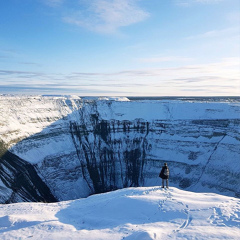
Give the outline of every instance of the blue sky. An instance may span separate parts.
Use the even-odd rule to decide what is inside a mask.
[[[76,94],[82,96],[240,96],[240,0],[234,0],[67,0],[7,0],[0,2],[0,93],[39,94]]]

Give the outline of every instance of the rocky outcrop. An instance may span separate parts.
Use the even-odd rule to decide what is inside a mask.
[[[20,158],[14,154],[5,149],[4,148],[3,143],[0,143],[1,148],[0,161],[0,172],[1,186],[1,194],[0,199],[1,203],[9,203],[27,201],[56,202],[57,200],[52,194],[50,190],[47,186],[42,180],[39,176],[34,167],[29,163]]]
[[[170,184],[174,186],[195,191],[211,191],[239,197],[240,191],[239,181],[240,177],[240,101],[225,102],[176,101],[172,100],[156,101],[152,100],[134,101],[114,101],[94,99],[81,99],[77,97],[47,97],[37,96],[31,97],[1,96],[0,103],[3,109],[0,113],[1,154],[0,173],[1,202],[32,201],[49,201],[74,199],[87,196],[91,194],[109,191],[120,188],[129,187],[159,185],[160,181],[158,174],[164,162],[168,162],[170,169]],[[16,178],[19,174],[30,181],[18,181],[18,189],[14,192],[12,180]]]

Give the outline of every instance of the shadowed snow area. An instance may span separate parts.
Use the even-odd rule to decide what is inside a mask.
[[[21,203],[5,205],[0,205],[0,239],[69,239],[94,240],[98,239],[111,240],[125,239],[138,240],[165,239],[239,239],[240,233],[240,199],[209,193],[197,193],[189,192],[172,187],[169,190],[158,187],[142,187],[140,188],[129,188],[101,194],[94,195],[84,199],[75,200],[57,203],[43,204],[45,203]]]

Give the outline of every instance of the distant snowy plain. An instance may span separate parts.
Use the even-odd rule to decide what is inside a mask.
[[[122,239],[129,240],[171,239],[240,239],[240,199],[209,193],[196,193],[185,191],[172,187],[167,190],[160,187],[143,187],[139,188],[129,188],[107,193],[94,195],[87,198],[56,203],[21,203],[5,205],[0,205],[0,239],[45,239],[43,240],[62,239],[100,240],[118,240]]]

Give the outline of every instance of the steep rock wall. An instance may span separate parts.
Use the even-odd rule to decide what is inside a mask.
[[[220,192],[228,195],[239,196],[240,188],[239,184],[240,176],[240,109],[239,102],[227,103],[214,102],[156,101],[125,101],[85,100],[75,97],[43,97],[39,96],[29,97],[8,97],[1,96],[0,101],[2,108],[0,113],[1,141],[9,152],[23,161],[30,164],[54,197],[59,200],[65,200],[88,196],[90,194],[110,191],[114,189],[132,186],[141,186],[160,185],[158,174],[164,162],[168,162],[170,169],[170,184],[178,187],[195,191],[207,191]],[[3,202],[34,200],[24,196],[6,199],[7,191],[11,192],[11,186],[5,181],[1,181],[0,188],[5,189],[2,195]],[[44,198],[44,193],[40,193],[38,198]],[[11,172],[13,178],[15,173]],[[2,180],[3,172],[0,176]]]

